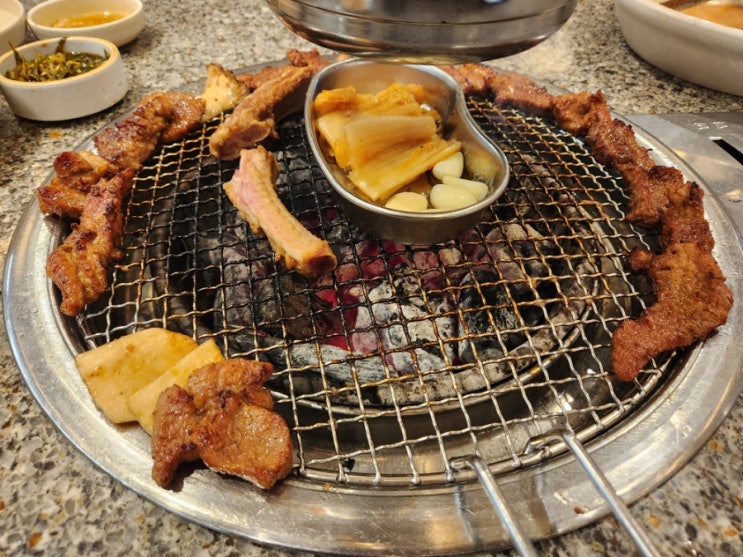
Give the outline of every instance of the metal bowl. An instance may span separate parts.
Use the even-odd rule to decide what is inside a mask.
[[[480,130],[468,111],[463,94],[454,79],[442,70],[431,66],[389,63],[355,59],[333,64],[318,72],[310,84],[305,103],[305,123],[311,148],[320,166],[338,197],[340,205],[347,217],[364,232],[380,238],[406,244],[429,244],[453,239],[478,223],[484,210],[488,207],[504,192],[509,180],[508,162],[503,151]],[[434,212],[410,212],[390,209],[367,200],[354,193],[355,188],[344,171],[326,154],[314,124],[313,100],[321,90],[352,86],[360,93],[376,93],[394,83],[413,83],[422,85],[426,92],[426,103],[440,113],[445,137],[461,140],[465,164],[465,175],[485,182],[489,188],[487,196],[475,204],[457,210]]]
[[[455,3],[448,0],[267,0],[268,4],[283,23],[296,34],[318,45],[357,56],[413,63],[447,63],[487,60],[511,55],[526,50],[548,38],[566,22],[577,4],[577,0],[459,0]]]

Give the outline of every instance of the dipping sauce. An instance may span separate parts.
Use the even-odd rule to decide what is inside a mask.
[[[743,30],[743,6],[739,5],[726,4],[718,2],[712,1],[680,10],[681,12],[698,18],[703,19],[722,25]]]
[[[59,41],[54,53],[44,55],[36,53],[32,59],[26,59],[15,51],[16,67],[6,72],[5,76],[10,79],[26,82],[46,82],[59,80],[83,74],[96,68],[108,59],[108,56],[102,56],[97,54],[82,52],[70,52],[65,50],[66,37]]]
[[[62,18],[55,21],[51,24],[51,27],[58,28],[82,28],[100,25],[112,22],[124,18],[124,14],[118,14],[107,12],[102,12],[100,13],[91,13],[78,16]]]

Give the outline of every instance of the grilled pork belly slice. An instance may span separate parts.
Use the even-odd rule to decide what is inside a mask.
[[[230,181],[224,184],[224,190],[242,218],[247,221],[254,233],[266,235],[273,248],[277,260],[283,261],[287,268],[294,269],[304,276],[313,277],[336,268],[337,260],[328,242],[313,235],[285,207],[276,193],[275,184],[278,172],[277,165],[272,153],[261,146],[242,151],[239,166]]]
[[[179,465],[200,459],[210,468],[221,473],[236,475],[264,489],[268,489],[291,472],[293,447],[289,428],[283,418],[272,410],[273,402],[269,391],[262,385],[273,372],[272,364],[243,359],[230,359],[204,366],[192,374],[185,389],[175,385],[165,390],[159,397],[155,412],[152,442],[153,467],[151,476],[162,487],[169,486]]]

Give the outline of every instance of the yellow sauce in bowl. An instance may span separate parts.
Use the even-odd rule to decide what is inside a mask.
[[[98,13],[92,13],[71,17],[61,18],[52,23],[51,27],[58,28],[82,28],[100,25],[116,21],[125,17],[124,14],[118,14],[107,12],[102,12]]]
[[[708,2],[681,10],[681,12],[699,18],[704,19],[722,25],[739,29],[743,29],[743,6],[739,5],[724,4],[712,2]]]

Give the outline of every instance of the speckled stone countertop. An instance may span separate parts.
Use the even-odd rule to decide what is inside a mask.
[[[0,555],[208,555],[277,556],[301,554],[260,546],[189,523],[140,498],[92,464],[64,439],[41,411],[22,381],[5,333],[0,341]],[[261,0],[228,3],[215,0],[162,0],[145,2],[148,25],[136,41],[122,49],[131,87],[124,101],[104,113],[72,122],[45,124],[18,120],[0,100],[0,261],[3,265],[10,240],[22,211],[49,172],[54,154],[73,148],[113,118],[130,110],[147,91],[180,87],[203,79],[208,61],[235,68],[281,58],[288,48],[310,46],[281,26]],[[642,62],[625,45],[610,0],[582,0],[568,24],[548,41],[523,54],[495,62],[496,67],[521,72],[544,83],[572,91],[602,89],[616,111],[628,114],[742,110],[743,99],[710,91],[676,79]],[[714,556],[743,554],[743,399],[739,399],[731,414],[698,454],[670,480],[633,505],[632,514],[645,526],[663,555]],[[571,556],[632,555],[635,551],[629,538],[610,516],[595,524],[537,545],[542,554]],[[23,1],[28,9],[36,2]]]

